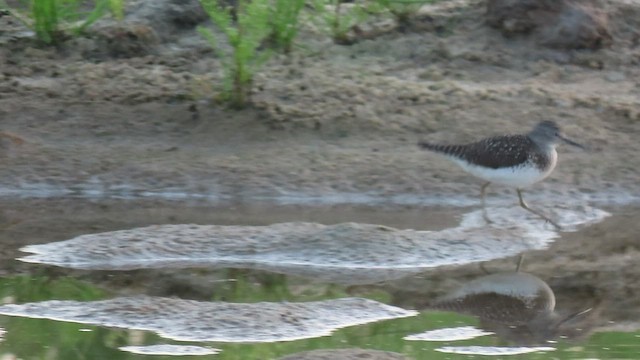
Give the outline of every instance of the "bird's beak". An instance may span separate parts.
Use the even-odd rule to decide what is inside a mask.
[[[562,135],[558,135],[559,138],[568,144],[582,149],[586,151],[586,147],[567,138]]]

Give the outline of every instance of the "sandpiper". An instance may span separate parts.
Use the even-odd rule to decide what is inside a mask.
[[[508,135],[502,135],[486,138],[472,143],[460,145],[450,145],[434,144],[422,141],[417,144],[421,147],[445,155],[469,173],[486,181],[481,188],[481,198],[485,219],[490,222],[486,214],[485,205],[485,193],[488,186],[492,183],[515,187],[519,198],[520,206],[553,224],[556,228],[560,229],[559,225],[541,213],[530,208],[524,201],[522,195],[522,188],[529,186],[546,178],[553,170],[557,162],[557,155],[556,148],[560,141],[584,149],[583,146],[565,137],[557,124],[552,121],[543,121],[537,124],[528,134]]]

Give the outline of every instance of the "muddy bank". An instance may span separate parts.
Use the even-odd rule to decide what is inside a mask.
[[[444,160],[416,149],[417,139],[460,143],[496,133],[526,131],[540,119],[558,120],[569,135],[591,147],[587,152],[561,147],[559,165],[552,177],[530,191],[546,198],[560,195],[623,200],[638,194],[639,146],[635,139],[640,131],[638,73],[634,26],[640,6],[631,2],[614,1],[602,2],[611,22],[612,46],[596,50],[569,50],[540,46],[525,36],[507,37],[485,23],[485,6],[479,1],[456,1],[422,9],[411,31],[392,32],[348,46],[332,45],[325,36],[306,28],[300,37],[305,46],[289,58],[275,57],[256,77],[255,109],[231,111],[206,101],[214,95],[210,86],[220,79],[220,64],[191,28],[175,32],[182,36],[159,40],[149,52],[125,58],[93,58],[72,45],[59,49],[37,47],[23,38],[4,38],[0,84],[0,115],[2,130],[23,137],[25,144],[3,143],[0,189],[7,195],[62,195],[75,192],[91,196],[138,195],[142,193],[250,200],[255,197],[338,197],[356,194],[369,194],[382,199],[398,195],[445,199],[452,194],[466,194],[474,199],[478,182]],[[74,41],[99,41],[94,38]]]

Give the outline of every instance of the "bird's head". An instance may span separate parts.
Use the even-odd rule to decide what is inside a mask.
[[[529,134],[529,137],[537,143],[541,145],[548,145],[555,146],[562,142],[584,149],[584,146],[569,139],[564,135],[560,127],[553,121],[549,120],[545,120],[537,124]]]

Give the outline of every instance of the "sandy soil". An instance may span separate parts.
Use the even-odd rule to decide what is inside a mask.
[[[0,17],[0,129],[25,141],[0,136],[0,195],[29,197],[71,195],[91,197],[147,195],[168,198],[203,196],[210,200],[271,200],[304,203],[339,203],[380,201],[388,203],[463,205],[476,204],[480,183],[440,157],[420,151],[414,144],[421,138],[442,142],[462,142],[497,133],[526,131],[541,119],[555,119],[570,137],[589,146],[588,152],[561,146],[559,164],[552,176],[530,190],[531,199],[542,202],[588,200],[611,206],[640,198],[640,89],[639,2],[628,0],[603,0],[595,3],[608,15],[612,44],[597,50],[550,47],[527,35],[508,36],[487,25],[485,1],[457,0],[423,8],[406,27],[389,26],[377,36],[348,46],[336,45],[310,24],[301,32],[300,45],[290,57],[276,56],[257,74],[253,107],[240,111],[226,109],[210,101],[222,75],[220,62],[193,29],[203,16],[186,3],[177,12],[134,2],[124,23],[101,22],[88,36],[69,40],[57,48],[36,45],[12,17]],[[598,282],[628,294],[637,274],[618,260],[638,253],[632,214],[589,229],[591,239],[607,235],[607,246],[569,241],[553,251],[567,256],[534,255],[539,264],[529,271],[551,274],[569,260],[587,266],[595,254],[615,271],[626,269],[629,281]],[[492,188],[492,201],[498,204],[516,201],[509,189]],[[579,284],[585,270],[555,284]]]

